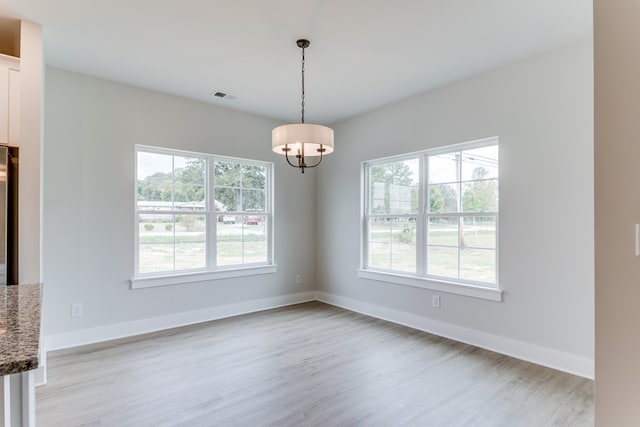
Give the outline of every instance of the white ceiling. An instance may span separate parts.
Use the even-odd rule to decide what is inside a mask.
[[[308,38],[312,44],[306,51],[306,121],[328,124],[532,54],[570,43],[592,35],[592,0],[181,0],[0,0],[0,14],[34,21],[43,25],[46,64],[53,66],[288,121],[300,121],[300,50],[295,44],[296,38]],[[235,100],[219,99],[209,95],[217,90],[235,96]]]

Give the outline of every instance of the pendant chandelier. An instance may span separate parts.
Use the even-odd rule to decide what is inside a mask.
[[[301,73],[301,123],[284,125],[274,128],[272,132],[272,148],[274,152],[279,154],[284,155],[289,165],[300,169],[302,173],[308,168],[312,168],[318,166],[321,162],[324,155],[332,153],[334,149],[334,134],[333,129],[322,125],[305,123],[305,50],[310,44],[309,40],[303,39],[299,39],[296,43],[302,50]],[[319,157],[319,159],[313,164],[307,164],[308,157]],[[295,160],[291,159],[295,156]]]

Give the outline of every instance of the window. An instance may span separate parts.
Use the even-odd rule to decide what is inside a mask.
[[[370,165],[368,169],[369,187],[368,256],[368,267],[412,273],[417,272],[416,245],[416,222],[418,218],[419,162],[418,158],[405,159]]]
[[[500,299],[497,274],[498,192],[499,169],[498,138],[489,139],[364,163],[364,200],[363,249],[361,277],[383,280],[474,296]]]
[[[216,265],[221,266],[228,266],[241,264],[264,263],[268,262],[267,243],[267,217],[266,200],[267,167],[263,165],[245,164],[233,161],[216,161],[214,163],[214,184],[216,201],[220,202],[226,212],[217,214],[216,251]]]
[[[272,260],[271,175],[272,167],[270,163],[139,146],[136,151],[136,269],[132,287],[144,287],[275,271]]]

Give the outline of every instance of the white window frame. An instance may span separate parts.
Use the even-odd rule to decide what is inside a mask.
[[[155,147],[143,145],[135,145],[135,185],[137,185],[138,152],[144,152],[202,159],[205,161],[205,209],[201,211],[176,211],[177,215],[190,214],[205,216],[206,254],[206,267],[199,269],[146,273],[139,273],[139,214],[146,211],[137,208],[137,191],[134,191],[134,273],[130,283],[132,289],[181,284],[246,276],[276,273],[277,267],[274,258],[274,232],[273,173],[274,167],[272,162],[261,161],[180,150]],[[218,222],[216,217],[222,212],[217,212],[213,206],[213,199],[215,201],[214,162],[225,162],[266,167],[267,173],[265,191],[265,212],[255,214],[264,218],[267,252],[267,261],[262,263],[241,264],[226,266],[216,266],[216,239]],[[169,214],[173,213],[168,210],[154,213]],[[243,215],[234,211],[231,215]]]
[[[496,280],[494,284],[462,279],[430,275],[426,273],[427,259],[427,230],[425,225],[427,218],[435,215],[428,213],[428,157],[432,156],[496,145],[499,147],[499,137],[493,137],[404,154],[362,162],[361,170],[361,251],[360,268],[357,276],[361,278],[467,296],[494,301],[502,301],[502,291],[499,280],[499,212],[492,212],[482,216],[495,216],[496,222],[496,243],[495,247],[496,261]],[[369,214],[370,196],[368,177],[370,167],[379,164],[388,163],[410,159],[419,159],[418,197],[420,210],[414,214],[405,214],[373,215]],[[416,217],[416,273],[408,273],[392,270],[371,267],[367,265],[369,257],[368,246],[369,226],[370,218],[379,216],[400,217]],[[467,212],[459,212],[455,214],[447,214],[444,216],[469,216]]]

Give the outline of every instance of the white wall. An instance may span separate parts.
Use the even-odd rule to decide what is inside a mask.
[[[321,168],[317,184],[318,209],[316,283],[323,299],[472,343],[587,376],[593,376],[594,339],[593,206],[593,60],[591,39],[580,43],[517,62],[340,123],[335,126],[336,150]],[[360,229],[360,170],[362,161],[381,157],[483,138],[492,136],[500,137],[500,283],[505,295],[501,303],[450,294],[441,294],[442,309],[431,308],[431,291],[358,278]]]
[[[638,304],[640,297],[640,258],[635,255],[635,224],[640,223],[640,195],[637,184],[640,180],[640,169],[637,164],[640,156],[640,57],[637,52],[640,35],[640,3],[631,1],[595,0],[594,5],[595,92],[595,273],[596,303],[596,367],[595,420],[597,426],[638,426],[640,418],[640,366],[638,362],[640,353],[640,310]]]
[[[44,291],[43,325],[47,350],[110,338],[290,302],[312,297],[315,252],[312,235],[298,235],[297,230],[314,230],[314,173],[302,174],[285,164],[284,158],[271,153],[271,129],[281,123],[253,115],[191,101],[53,68],[47,68],[45,86],[43,259]],[[128,281],[134,273],[134,144],[141,144],[263,160],[275,162],[275,237],[277,273],[273,274],[147,289],[131,290]],[[70,318],[71,303],[83,303],[84,317]],[[303,274],[304,285],[295,285],[296,273]]]
[[[310,298],[315,288],[324,300],[586,376],[593,376],[594,315],[593,234],[593,60],[591,39],[581,43],[533,57],[351,119],[335,125],[337,150],[318,169],[302,175],[270,151],[270,132],[276,121],[56,69],[47,68],[45,100],[43,233],[44,329],[48,350]],[[500,278],[505,300],[501,303],[442,293],[442,309],[431,309],[431,291],[356,278],[359,265],[360,195],[360,166],[365,160],[497,135],[501,140],[500,237]],[[143,144],[274,161],[276,165],[276,274],[131,291],[127,280],[133,275],[134,144]],[[83,302],[86,314],[79,318],[70,318],[70,303]],[[295,285],[295,273],[304,275],[304,285]]]

